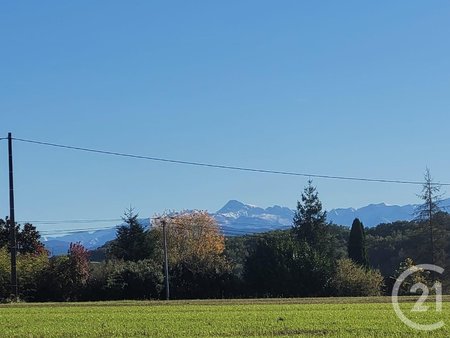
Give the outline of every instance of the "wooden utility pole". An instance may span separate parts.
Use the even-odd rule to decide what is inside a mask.
[[[163,217],[162,221],[163,231],[163,239],[164,259],[164,264],[165,284],[166,296],[166,300],[170,300],[169,280],[168,256],[167,243],[167,234],[166,221]]]
[[[8,147],[9,169],[9,191],[10,213],[9,221],[10,239],[11,265],[11,293],[15,301],[18,299],[17,271],[16,260],[17,251],[16,234],[15,212],[14,205],[14,194],[13,171],[13,166],[12,143],[12,137],[11,133],[8,133]]]

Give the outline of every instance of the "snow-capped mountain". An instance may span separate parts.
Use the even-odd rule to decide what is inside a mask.
[[[289,208],[276,205],[272,207],[264,208],[242,203],[236,200],[230,200],[226,205],[216,212],[211,214],[217,221],[223,231],[227,235],[240,235],[267,231],[279,229],[287,229],[292,225],[292,221],[295,211]],[[381,204],[372,204],[358,209],[350,208],[342,208],[329,210],[327,214],[328,220],[336,224],[350,226],[356,216],[363,222],[366,227],[372,227],[382,223],[387,223],[402,220],[412,220],[417,205],[408,205],[400,206]],[[112,226],[108,229],[93,231],[80,232],[63,236],[45,236],[44,241],[47,248],[54,254],[66,253],[70,242],[80,242],[89,249],[94,249],[115,238],[116,232],[116,226]],[[450,198],[441,202],[441,207],[443,210],[450,211]],[[150,226],[150,220],[148,218],[139,220],[145,227]]]
[[[294,213],[292,210],[286,207],[277,206],[271,207],[265,209],[258,207],[242,203],[235,200],[231,200],[221,209],[212,215],[217,221],[223,230],[225,234],[236,235],[240,234],[253,233],[286,228],[291,226]]]

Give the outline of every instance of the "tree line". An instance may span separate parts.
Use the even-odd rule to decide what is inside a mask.
[[[393,281],[400,273],[415,263],[429,263],[431,258],[437,264],[445,268],[449,264],[450,240],[450,216],[436,208],[436,190],[431,193],[425,189],[423,210],[430,206],[429,198],[433,199],[432,212],[423,213],[415,221],[384,224],[366,230],[361,220],[355,219],[351,228],[328,223],[316,187],[309,181],[298,202],[291,229],[239,236],[224,236],[215,220],[205,211],[182,212],[174,215],[162,215],[154,220],[152,226],[147,229],[139,221],[138,214],[129,208],[123,216],[124,223],[118,227],[116,238],[95,251],[88,252],[80,243],[71,243],[67,255],[50,257],[40,240],[40,236],[33,224],[15,225],[18,242],[18,269],[20,298],[26,301],[62,301],[130,299],[162,299],[164,294],[162,217],[166,220],[170,290],[172,299],[205,298],[289,297],[335,296],[372,296],[388,294]],[[0,219],[0,299],[7,301],[10,296],[8,236],[10,226]],[[440,277],[445,289],[450,286],[448,274]],[[423,273],[420,279],[432,278]]]

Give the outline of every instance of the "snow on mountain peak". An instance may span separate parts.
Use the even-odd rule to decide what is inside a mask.
[[[211,214],[219,224],[226,235],[242,235],[280,229],[286,229],[292,226],[292,222],[295,210],[277,205],[265,209],[240,202],[236,200],[230,200],[219,211]],[[336,224],[350,226],[356,217],[360,219],[366,227],[372,227],[382,223],[386,223],[403,220],[407,221],[414,218],[414,212],[417,206],[411,204],[402,206],[394,205],[388,205],[383,203],[369,205],[358,209],[352,208],[342,208],[329,210],[327,214],[328,220]],[[49,236],[45,236],[43,240],[47,247],[54,253],[66,253],[69,243],[79,241],[86,245],[89,250],[103,245],[107,241],[115,238],[117,228],[113,228],[91,232],[88,231],[70,235]],[[450,199],[445,199],[441,204],[443,209],[449,211]],[[150,225],[150,219],[140,219],[141,224],[147,229]]]

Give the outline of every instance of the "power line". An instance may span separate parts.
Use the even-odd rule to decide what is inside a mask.
[[[315,174],[265,169],[252,168],[246,167],[216,164],[201,162],[187,161],[172,159],[140,155],[88,148],[52,143],[34,140],[19,138],[14,138],[14,140],[22,142],[58,148],[75,150],[99,154],[108,155],[138,159],[177,164],[187,165],[210,168],[249,172],[281,175],[314,178],[367,182],[386,183],[400,184],[423,185],[423,182],[408,180],[384,179],[361,177],[344,176]],[[450,186],[450,183],[432,183],[436,185]]]
[[[122,218],[117,218],[115,219],[83,219],[61,220],[46,220],[24,221],[19,221],[19,223],[30,223],[39,226],[46,225],[79,224],[83,224],[107,222],[122,222],[122,223],[108,226],[98,227],[74,228],[70,228],[66,229],[62,228],[56,228],[38,231],[42,234],[47,236],[56,235],[61,235],[75,233],[91,232],[116,229],[124,223]],[[271,231],[288,229],[293,224],[273,223],[261,223],[245,222],[235,224],[231,223],[219,224],[217,225],[220,230],[228,235],[243,235],[251,233],[258,233]],[[170,227],[176,227],[186,229],[190,229],[189,227],[176,221],[176,215],[168,216],[171,220],[169,223]],[[145,218],[151,221],[158,220],[162,218],[161,216]],[[444,209],[450,208],[450,205],[444,205],[439,208]],[[150,224],[149,229],[156,227]],[[251,229],[247,229],[244,227],[251,227]],[[257,229],[262,226],[262,229]]]
[[[124,221],[121,219],[75,219],[71,220],[36,220],[18,221],[18,223],[29,223],[37,225],[49,225],[68,224],[79,224],[100,223],[115,222],[119,222]]]
[[[39,231],[40,233],[45,235],[58,234],[64,234],[84,232],[91,232],[105,230],[111,230],[116,229],[121,225],[116,225],[112,226],[98,227],[74,228],[70,228],[66,229],[62,228],[42,230]],[[218,224],[217,227],[223,232],[234,232],[249,233],[248,230],[253,231],[258,229],[242,229],[236,228],[228,224]],[[274,224],[264,224],[264,231],[277,230],[286,227],[290,227],[287,225],[272,223]],[[192,228],[187,225],[180,223],[175,220],[172,220],[168,222],[169,227],[174,228],[184,229],[188,230]],[[246,223],[242,225],[249,226],[261,226],[261,224],[255,223]],[[55,225],[61,223],[50,223],[36,224],[39,225],[46,225],[50,224]],[[152,217],[151,220],[159,219],[159,217]],[[155,225],[148,228],[150,229],[155,228]],[[81,221],[79,220],[71,220],[71,222],[76,221]],[[267,229],[268,226],[274,229]],[[87,220],[80,220],[83,221],[89,221]]]
[[[51,237],[55,235],[61,235],[61,236],[80,233],[96,232],[104,230],[114,230],[117,228],[115,227],[111,227],[107,228],[89,228],[69,229],[63,230],[65,229],[51,230],[47,230],[39,231],[40,234],[44,236]]]
[[[241,224],[232,224],[228,223],[224,224],[218,224],[218,228],[224,233],[233,235],[242,234],[258,233],[262,232],[278,230],[283,230],[288,228],[293,224],[271,223],[258,223],[246,222]],[[30,223],[38,226],[43,225],[77,224],[99,223],[104,222],[120,222],[124,220],[120,219],[80,219],[78,220],[74,219],[72,220],[63,220],[19,221],[19,223]],[[68,234],[75,233],[92,232],[106,230],[112,230],[122,225],[120,224],[116,224],[111,226],[97,227],[75,228],[64,229],[64,228],[41,230],[39,232],[44,235],[48,236],[60,234]],[[187,226],[176,222],[176,216],[171,216],[175,218],[168,222],[171,228],[176,227],[186,229],[191,229]],[[149,221],[161,219],[161,217],[148,217]],[[442,209],[450,208],[450,205],[439,206]],[[248,226],[253,227],[250,229],[244,229]],[[150,225],[149,228],[154,228],[155,226]],[[262,230],[257,228],[263,226]],[[244,226],[239,228],[238,227],[239,225]]]
[[[58,229],[42,230],[38,232],[42,235],[51,237],[53,235],[62,235],[78,233],[93,232],[105,230],[115,230],[119,226],[114,226],[110,227],[96,227],[84,228]],[[257,229],[248,230],[229,227],[222,225],[218,225],[218,229],[223,233],[227,235],[242,235],[267,232],[267,231],[282,230],[289,228],[289,226],[281,226],[277,224],[270,224],[269,226],[274,227],[273,229],[269,229],[265,228],[260,231],[253,231]],[[170,229],[181,230],[191,230],[192,228],[186,225],[179,223],[171,223],[169,222],[168,226]],[[209,229],[209,228],[201,226],[202,228]],[[150,227],[150,229],[154,229],[156,227]]]

